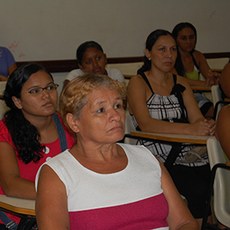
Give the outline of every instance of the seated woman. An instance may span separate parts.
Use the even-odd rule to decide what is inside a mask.
[[[176,42],[170,32],[163,30],[155,30],[147,37],[144,61],[144,65],[138,70],[138,75],[131,78],[128,87],[128,107],[136,129],[149,132],[196,135],[213,135],[215,130],[215,122],[212,120],[206,120],[201,113],[195,100],[191,89],[186,79],[171,73],[174,66],[177,54]],[[203,213],[205,206],[205,202],[209,181],[210,172],[207,153],[205,148],[205,153],[197,154],[193,154],[194,146],[186,144],[180,144],[173,147],[170,143],[166,144],[161,142],[143,141],[142,143],[157,157],[165,163],[180,193],[187,199],[189,208],[195,218],[200,219],[203,217]]]
[[[11,52],[5,47],[0,47],[0,81],[6,81],[9,75],[15,70],[17,66],[16,65],[15,60]]]
[[[230,105],[226,105],[228,106],[223,106],[218,115],[216,127],[216,136],[220,143],[223,149],[223,150],[230,160],[230,132],[229,134],[230,126]]]
[[[54,83],[52,75],[41,66],[36,64],[27,64],[20,67],[13,72],[8,79],[4,95],[5,102],[10,109],[4,116],[0,123],[0,179],[1,183],[0,190],[0,194],[4,194],[8,196],[29,199],[35,199],[36,193],[34,183],[37,170],[46,160],[56,155],[67,148],[70,148],[74,142],[74,137],[65,129],[60,116],[56,113],[56,109],[58,97],[57,90],[58,85]]]
[[[222,90],[224,94],[227,98],[230,98],[230,63],[229,63],[227,64],[226,64],[219,78],[219,83]]]
[[[125,113],[123,102],[125,98],[125,89],[119,82],[105,76],[90,74],[72,80],[63,90],[60,100],[60,110],[66,124],[77,136],[78,143],[58,156],[45,163],[37,175],[36,182],[37,186],[36,213],[39,230],[52,229],[58,230],[67,229],[130,229],[134,230],[145,229],[198,229],[197,222],[193,219],[184,202],[181,198],[164,166],[159,163],[149,150],[142,146],[120,144],[116,143],[124,137]]]
[[[84,75],[84,73],[91,73],[107,75],[112,78],[112,79],[117,80],[122,82],[125,81],[124,77],[121,72],[117,69],[112,68],[108,68],[106,67],[107,61],[106,55],[103,50],[101,46],[101,45],[94,41],[87,41],[83,43],[77,48],[76,55],[77,61],[79,69],[75,69],[70,72],[69,73],[66,78],[63,85],[65,86],[69,81],[79,76]]]
[[[199,51],[195,49],[197,38],[197,32],[195,27],[191,23],[183,22],[176,25],[173,30],[172,33],[176,41],[178,49],[178,53],[177,58],[175,65],[175,69],[178,74],[187,78],[191,86],[212,86],[213,84],[217,84],[218,80],[219,74],[211,70],[206,60],[204,55]],[[212,102],[202,93],[196,92],[195,96],[200,108],[203,115],[207,117],[213,117],[214,110]],[[200,73],[204,77],[204,81],[200,77]]]

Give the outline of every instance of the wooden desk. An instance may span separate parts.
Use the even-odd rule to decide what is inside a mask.
[[[226,102],[230,102],[230,98],[224,98],[225,103]]]
[[[192,90],[195,91],[209,92],[211,91],[211,87],[209,86],[191,86]]]
[[[149,139],[162,141],[173,142],[185,143],[200,144],[206,144],[207,140],[210,137],[208,136],[194,136],[190,135],[172,134],[153,133],[148,132],[136,131],[131,131],[131,135],[136,137]]]
[[[9,197],[5,195],[0,195],[0,209],[4,209],[14,213],[16,214],[20,214],[30,216],[34,216],[35,218],[35,200],[20,199],[20,198]]]

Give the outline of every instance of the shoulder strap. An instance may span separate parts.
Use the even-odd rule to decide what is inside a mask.
[[[182,109],[182,115],[181,120],[184,122],[188,122],[186,114],[185,115],[186,108],[184,104],[183,98],[182,94],[185,89],[185,87],[183,85],[179,84],[177,84],[177,77],[174,73],[173,76],[174,82],[174,86],[172,90],[172,94],[173,94],[177,97]]]
[[[179,155],[180,151],[181,153],[181,148],[182,144],[180,143],[172,143],[172,144],[170,143],[172,147],[167,158],[164,163],[165,167],[169,170],[170,173],[170,170],[172,167],[174,163]]]
[[[177,82],[177,78],[176,74],[173,74],[173,78],[174,86],[175,86]]]
[[[153,91],[151,85],[146,76],[144,72],[141,72],[140,74],[146,83],[153,94],[155,93]]]
[[[65,132],[62,124],[56,112],[52,117],[54,121],[57,128],[59,138],[60,142],[61,150],[63,151],[67,149],[67,144]]]

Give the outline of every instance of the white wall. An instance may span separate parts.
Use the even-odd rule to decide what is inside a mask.
[[[17,61],[27,61],[73,59],[75,58],[75,51],[78,45],[85,40],[95,40],[102,44],[108,57],[116,57],[139,56],[143,55],[144,43],[147,36],[151,31],[160,28],[166,29],[171,31],[174,25],[182,21],[188,21],[194,24],[198,31],[198,41],[197,48],[204,52],[230,52],[230,32],[229,28],[230,16],[229,17],[230,4],[230,0],[119,0],[19,0],[2,0],[0,3],[0,26],[1,30],[0,45],[9,47],[12,51]]]

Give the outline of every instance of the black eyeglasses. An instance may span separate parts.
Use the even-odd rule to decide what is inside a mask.
[[[45,89],[48,93],[54,91],[58,88],[59,85],[54,83],[50,83],[50,84],[43,88],[41,87],[34,87],[29,90],[28,89],[28,93],[33,95],[37,95],[41,94]]]

